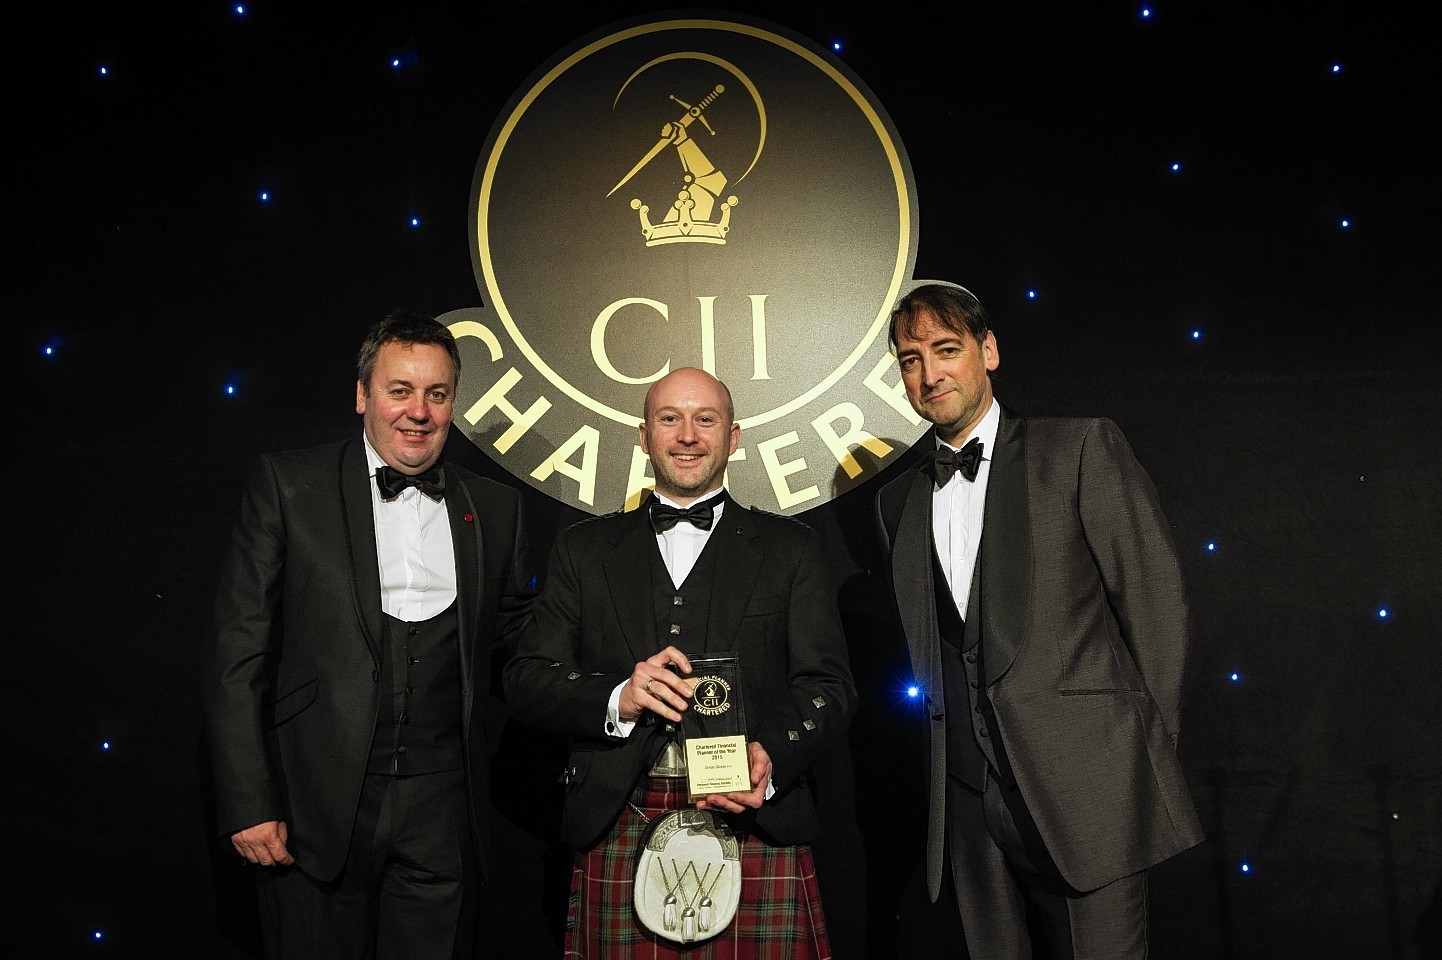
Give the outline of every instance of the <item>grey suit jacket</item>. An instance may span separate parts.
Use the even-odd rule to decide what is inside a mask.
[[[344,864],[379,708],[378,684],[383,620],[370,486],[363,441],[261,456],[252,467],[222,569],[211,630],[202,655],[202,705],[217,794],[218,827],[224,835],[267,820],[287,821],[290,851],[307,872],[323,881],[336,877]],[[485,717],[495,645],[502,659],[530,628],[533,581],[526,562],[520,498],[514,489],[448,464],[445,501],[455,550],[463,705],[462,732],[472,811],[473,838],[483,877],[491,746]]]
[[[1105,419],[1016,418],[1003,408],[987,489],[980,554],[980,593],[976,605],[985,666],[985,693],[1020,792],[1062,877],[1077,890],[1090,890],[1155,864],[1202,841],[1201,830],[1176,753],[1184,663],[1189,645],[1189,614],[1175,547],[1153,485],[1115,424]],[[932,568],[931,481],[923,466],[891,481],[877,496],[877,520],[913,669],[926,691],[942,691]],[[944,719],[928,721],[931,760],[927,875],[934,894],[941,872],[946,787]]]
[[[505,695],[513,717],[568,738],[571,746],[564,778],[563,836],[578,851],[591,847],[613,826],[634,785],[649,767],[664,733],[649,712],[628,738],[611,737],[603,728],[611,690],[631,675],[635,665],[667,646],[671,637],[658,638],[649,562],[657,548],[644,503],[642,509],[584,520],[563,531],[553,546],[547,578],[536,607],[537,630],[505,669]],[[776,792],[749,824],[773,842],[788,845],[811,840],[818,822],[806,772],[828,750],[841,743],[857,702],[833,583],[816,532],[798,520],[745,509],[733,501],[727,504],[705,548],[717,551],[709,619],[700,649],[682,648],[690,656],[730,650],[739,653],[748,740],[760,742],[772,760]]]

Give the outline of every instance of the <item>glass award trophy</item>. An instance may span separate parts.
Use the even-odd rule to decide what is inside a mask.
[[[694,802],[708,795],[750,791],[751,787],[746,742],[746,727],[742,697],[739,661],[735,653],[724,653],[691,659],[692,673],[687,679],[694,691],[690,707],[683,715],[683,729],[690,802]]]

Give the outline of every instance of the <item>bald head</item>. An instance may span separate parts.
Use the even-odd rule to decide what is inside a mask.
[[[722,485],[728,459],[739,445],[739,427],[734,421],[734,408],[729,389],[718,379],[700,368],[685,367],[675,370],[658,380],[648,391],[645,402],[644,419],[639,428],[640,446],[649,457],[656,479],[655,491],[684,506]]]
[[[647,391],[643,409],[643,418],[649,421],[652,415],[654,398],[660,393],[667,393],[676,389],[691,390],[703,390],[707,389],[718,390],[724,399],[724,404],[721,408],[728,423],[734,421],[734,406],[729,388],[720,380],[702,369],[693,367],[682,367],[669,373],[653,384]]]

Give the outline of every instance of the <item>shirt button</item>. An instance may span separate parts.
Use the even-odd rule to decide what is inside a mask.
[[[402,755],[407,753],[407,747],[403,745],[397,748],[397,752]]]

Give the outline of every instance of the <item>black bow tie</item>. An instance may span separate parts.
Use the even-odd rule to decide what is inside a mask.
[[[444,478],[440,465],[436,464],[426,471],[414,475],[406,474],[388,465],[383,465],[376,470],[375,480],[383,500],[391,500],[400,494],[406,487],[415,486],[424,494],[437,501],[442,500],[444,493]]]
[[[696,503],[686,508],[673,507],[655,499],[649,506],[649,517],[654,530],[658,534],[669,530],[682,521],[688,522],[702,530],[708,530],[712,527],[714,516],[714,507],[725,500],[725,493],[701,503]]]
[[[944,487],[955,473],[959,473],[969,481],[974,481],[982,458],[983,444],[974,436],[961,450],[957,451],[945,446],[939,446],[934,452],[931,464],[931,472],[937,487]]]

